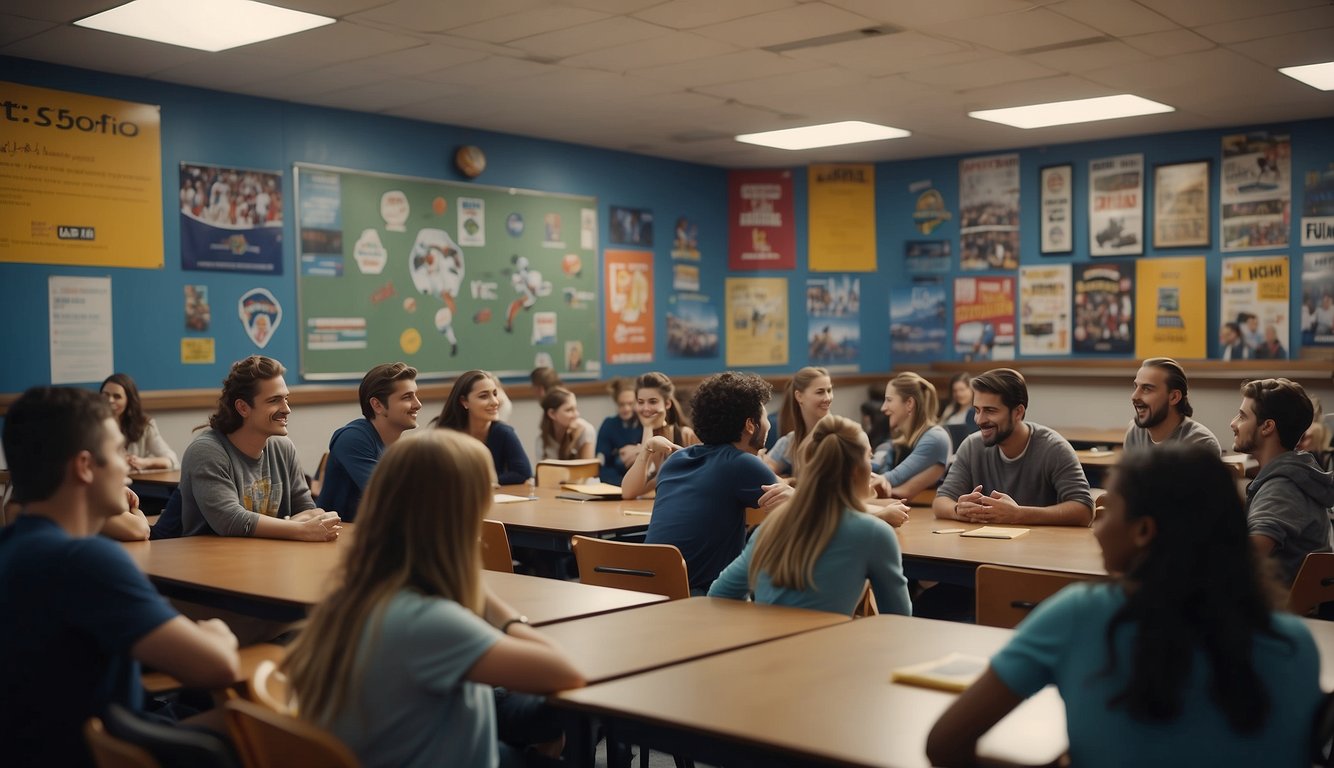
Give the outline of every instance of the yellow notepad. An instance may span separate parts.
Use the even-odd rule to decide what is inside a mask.
[[[502,493],[495,493],[493,497],[493,503],[497,504],[523,502],[533,500],[528,497]]]
[[[602,482],[585,484],[575,483],[565,483],[561,484],[562,489],[603,499],[620,499],[622,495],[622,489],[618,486]]]
[[[962,537],[971,537],[1001,539],[1013,539],[1025,535],[1030,529],[1022,528],[998,527],[994,526],[983,526],[983,527],[964,532],[959,535]]]
[[[892,672],[890,681],[952,692],[961,692],[978,679],[987,668],[988,659],[981,657],[957,653],[951,653],[943,657],[920,664],[899,668]]]

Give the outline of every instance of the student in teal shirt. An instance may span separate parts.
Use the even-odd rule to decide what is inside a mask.
[[[1054,683],[1064,698],[1072,764],[1083,766],[1307,766],[1314,716],[1321,702],[1318,655],[1309,632],[1297,617],[1275,612],[1268,597],[1276,591],[1255,568],[1247,537],[1245,515],[1230,474],[1214,450],[1174,441],[1123,457],[1094,527],[1107,569],[1117,581],[1070,586],[1035,609],[977,682],[962,694],[937,722],[928,739],[927,753],[934,766],[975,765],[977,739],[1025,698]]]

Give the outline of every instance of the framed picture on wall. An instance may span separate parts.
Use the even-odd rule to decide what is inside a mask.
[[[1073,164],[1061,164],[1040,168],[1040,251],[1041,255],[1068,254],[1073,251]]]
[[[1210,178],[1211,160],[1205,159],[1187,162],[1154,165],[1154,178],[1153,246],[1157,248],[1208,247],[1211,241],[1210,204]]]

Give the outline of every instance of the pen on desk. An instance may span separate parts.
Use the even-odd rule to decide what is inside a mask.
[[[624,514],[628,515],[641,516],[651,516],[652,513],[648,511],[624,510]]]

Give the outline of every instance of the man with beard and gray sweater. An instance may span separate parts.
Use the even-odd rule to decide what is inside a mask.
[[[1253,546],[1261,555],[1272,557],[1285,584],[1291,584],[1308,553],[1334,551],[1329,511],[1334,504],[1334,474],[1322,471],[1309,453],[1293,450],[1313,419],[1313,405],[1301,385],[1284,378],[1273,378],[1247,382],[1242,388],[1242,404],[1230,425],[1234,435],[1233,450],[1251,455],[1260,466],[1259,474],[1247,487],[1248,528]]]

